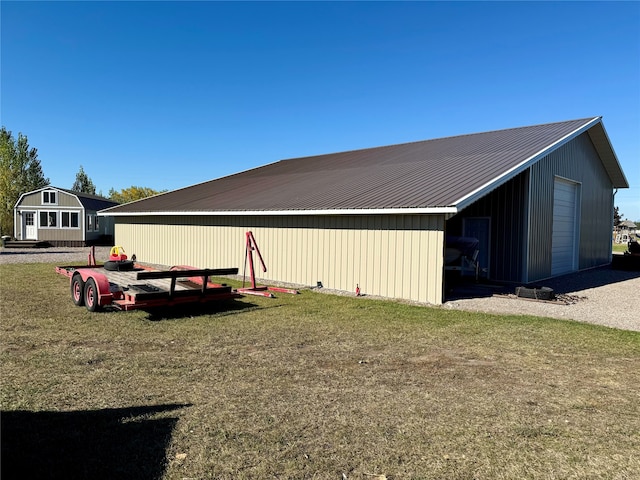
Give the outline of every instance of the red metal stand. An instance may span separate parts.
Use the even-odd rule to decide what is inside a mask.
[[[294,294],[299,294],[297,290],[275,287],[261,286],[257,286],[255,276],[255,270],[254,266],[253,251],[257,252],[258,257],[262,266],[263,273],[267,271],[265,263],[253,235],[251,231],[247,231],[246,236],[245,263],[245,272],[243,272],[243,288],[237,289],[237,292],[243,294],[261,296],[271,298],[275,297],[271,292]],[[251,282],[251,287],[244,288],[244,280],[246,277],[246,266],[247,260],[248,258]]]
[[[91,246],[90,252],[88,256],[88,261],[87,265],[90,266],[96,266],[95,251],[95,246]]]

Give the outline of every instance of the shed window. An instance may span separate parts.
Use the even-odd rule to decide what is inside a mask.
[[[40,211],[40,228],[57,228],[58,226],[57,216],[58,212],[52,211]]]
[[[42,194],[42,204],[57,205],[57,199],[56,192],[54,191],[43,191]]]
[[[64,228],[79,228],[79,212],[61,212],[61,226]]]

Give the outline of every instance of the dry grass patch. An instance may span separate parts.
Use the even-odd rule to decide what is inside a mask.
[[[384,475],[388,479],[631,478],[640,471],[640,373],[640,334],[576,323],[528,317],[477,314],[309,292],[270,299],[247,297],[230,309],[160,317],[141,312],[92,314],[71,304],[66,279],[55,274],[51,265],[1,265],[2,341],[3,479],[7,468],[22,465],[17,479],[44,472],[89,473],[101,478],[266,478],[369,479]],[[5,461],[17,449],[21,463]]]

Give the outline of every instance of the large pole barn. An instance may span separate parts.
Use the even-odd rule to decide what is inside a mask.
[[[320,282],[326,288],[355,292],[357,286],[365,294],[437,304],[445,300],[445,279],[453,238],[475,239],[475,274],[490,281],[528,283],[610,263],[614,190],[629,187],[600,118],[596,117],[286,160],[101,211],[115,220],[115,242],[144,262],[167,265],[191,265],[203,268],[234,265],[242,268],[245,261],[245,232],[252,230],[269,269],[259,277],[264,281],[314,286]]]

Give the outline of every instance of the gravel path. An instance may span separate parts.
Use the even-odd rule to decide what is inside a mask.
[[[552,287],[560,300],[550,303],[525,300],[484,287],[471,286],[455,292],[456,298],[446,302],[443,308],[495,313],[521,314],[573,320],[640,332],[640,271],[622,271],[604,267],[541,282],[542,286]],[[0,264],[22,263],[86,264],[89,248],[60,247],[38,249],[0,249]],[[96,257],[98,261],[107,260],[110,247],[96,247]]]

